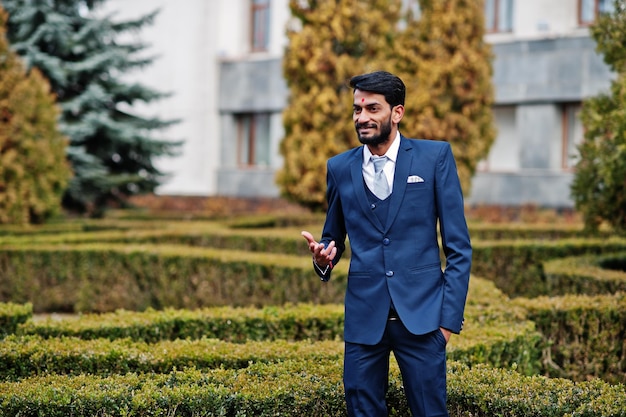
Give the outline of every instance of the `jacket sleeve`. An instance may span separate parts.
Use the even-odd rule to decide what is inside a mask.
[[[328,208],[320,242],[327,247],[330,242],[334,240],[337,250],[337,254],[333,261],[333,266],[339,262],[345,250],[346,230],[340,196],[339,192],[330,160],[327,164],[327,186],[326,197]],[[318,276],[324,281],[330,280],[332,270],[330,267],[324,275],[321,270],[314,265],[314,269]]]
[[[461,331],[463,324],[463,317],[470,277],[472,251],[470,239],[465,217],[463,196],[456,165],[450,145],[446,143],[441,152],[437,167],[436,188],[436,204],[443,250],[446,260],[444,272],[444,299],[442,305],[440,326],[457,334]]]

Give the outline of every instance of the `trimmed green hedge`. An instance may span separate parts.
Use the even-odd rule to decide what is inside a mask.
[[[213,338],[231,342],[243,342],[253,340],[330,340],[341,339],[343,334],[343,306],[334,304],[315,305],[311,304],[289,304],[279,307],[269,306],[264,308],[242,307],[228,307],[187,310],[166,309],[161,311],[151,310],[142,312],[120,311],[104,314],[84,314],[62,320],[52,318],[24,323],[17,332],[22,335],[37,335],[45,338],[58,337],[77,337],[85,340],[99,338],[115,339],[130,338],[136,341],[155,342],[163,340]],[[461,337],[453,337],[449,345],[449,357],[471,363],[489,363],[495,366],[509,366],[515,363],[520,371],[531,374],[540,372],[541,336],[536,331],[532,322],[526,319],[524,310],[511,304],[492,282],[473,277],[471,281],[466,311],[466,324]]]
[[[343,299],[347,274],[347,261],[340,263],[334,272],[332,283],[321,285],[312,272],[310,257],[169,245],[132,244],[91,244],[12,245],[0,248],[0,296],[5,298],[1,301],[32,302],[35,312],[57,311],[111,311],[121,308],[132,310],[161,309],[165,307],[194,308],[210,305],[280,305],[287,302],[317,302],[340,303]],[[606,239],[602,240],[547,242],[516,241],[512,242],[475,242],[473,268],[475,275],[491,279],[508,295],[533,297],[548,294],[549,288],[543,270],[543,262],[549,259],[587,253],[602,253],[626,250],[626,239]]]
[[[86,311],[103,312],[124,309],[141,311],[151,307],[157,309],[168,307],[193,309],[206,306],[233,305],[237,306],[256,305],[279,305],[289,302],[342,302],[346,274],[338,267],[331,285],[322,285],[313,275],[310,258],[295,256],[179,246],[102,244],[68,245],[0,247],[0,294],[13,302],[33,302],[34,312],[75,312]]]
[[[553,241],[563,239],[605,237],[609,237],[612,235],[610,231],[602,230],[596,234],[590,235],[580,224],[530,223],[517,222],[505,223],[485,223],[470,221],[468,223],[470,234],[473,240],[533,240],[542,241],[549,240]]]
[[[57,373],[64,365],[51,365],[58,360],[62,363],[87,361],[86,368],[74,367],[73,372],[94,372],[98,358],[116,358],[126,372],[134,370],[146,371],[156,359],[174,366],[178,363],[195,364],[188,359],[196,356],[201,363],[194,366],[204,366],[209,360],[202,357],[197,346],[191,342],[195,339],[220,338],[227,342],[245,343],[262,340],[267,344],[260,351],[272,349],[270,341],[301,340],[312,341],[333,340],[340,341],[343,329],[343,306],[303,304],[261,308],[237,308],[227,307],[197,310],[173,310],[137,312],[120,311],[107,314],[87,314],[61,320],[53,318],[25,323],[17,330],[21,337],[9,338],[4,348],[0,348],[0,362],[6,362],[5,374],[23,376],[35,369],[54,369]],[[471,364],[483,363],[507,368],[513,366],[525,374],[534,374],[540,371],[541,335],[535,331],[534,324],[526,319],[524,310],[514,306],[488,281],[476,278],[471,281],[469,299],[466,311],[467,323],[461,337],[452,337],[448,349],[448,358]],[[168,346],[166,360],[158,354],[144,354],[148,349],[163,350],[162,346]],[[135,364],[137,357],[143,357],[145,363]],[[234,349],[244,353],[248,347]],[[119,340],[122,347],[114,343]]]
[[[343,334],[343,305],[325,305],[297,304],[299,305],[270,306],[262,308],[246,307],[219,307],[194,310],[180,309],[149,310],[142,312],[135,312],[122,310],[105,314],[84,314],[62,320],[52,318],[27,322],[18,329],[19,335],[37,335],[45,338],[60,337],[75,337],[86,340],[104,338],[112,340],[127,338],[150,343],[164,340],[187,339],[214,338],[229,342],[268,341],[281,339],[294,341],[305,340],[331,340],[340,339]]]
[[[46,339],[35,336],[8,336],[0,345],[0,380],[15,381],[32,376],[43,376],[51,374],[85,374],[106,376],[114,374],[139,373],[168,373],[186,368],[209,369],[243,369],[254,363],[278,363],[291,360],[298,360],[314,362],[327,361],[341,361],[343,354],[343,343],[339,341],[316,341],[290,342],[283,340],[268,342],[231,343],[212,339],[162,341],[154,343],[137,342],[129,339],[118,339],[113,341],[106,339],[85,340],[65,337]]]
[[[269,416],[283,415],[314,416],[345,416],[341,380],[341,362],[328,362],[284,361],[278,366],[271,364],[254,364],[242,370],[217,369],[204,372],[192,369],[164,374],[132,374],[101,377],[83,375],[73,376],[56,375],[22,380],[16,383],[0,383],[0,407],[6,415],[61,417],[74,416]]]
[[[0,242],[7,246],[26,245],[30,247],[37,245],[107,243],[181,245],[219,249],[294,255],[310,255],[305,241],[300,235],[301,228],[273,228],[262,229],[258,228],[246,229],[233,228],[221,223],[192,221],[188,222],[174,221],[161,222],[147,221],[126,221],[112,222],[104,219],[101,223],[86,223],[78,224],[70,223],[64,232],[58,227],[47,226],[43,228],[30,227],[21,232],[14,230],[5,236],[0,235]],[[314,225],[315,230],[320,226]]]
[[[569,378],[575,380],[585,380],[591,377],[600,377],[607,381],[626,383],[626,272],[602,268],[606,264],[619,265],[626,257],[625,251],[611,254],[589,255],[552,260],[545,263],[546,285],[553,296],[531,299],[519,298],[514,303],[528,311],[529,318],[536,322],[538,330],[544,335],[546,347],[543,356],[543,374]]]
[[[340,263],[334,276],[334,285],[319,286],[312,272],[307,248],[298,228],[276,228],[234,229],[215,222],[185,221],[156,222],[119,220],[115,222],[106,220],[102,224],[83,222],[78,229],[71,222],[68,233],[29,233],[0,236],[0,301],[33,302],[35,312],[58,311],[112,311],[119,308],[142,310],[150,307],[160,309],[165,307],[196,308],[208,305],[277,305],[287,302],[342,302],[347,270],[347,259]],[[479,237],[474,239],[473,274],[493,280],[507,295],[531,297],[550,294],[552,288],[544,275],[543,262],[570,256],[626,251],[626,240],[612,237],[587,239],[562,238],[557,241],[547,240],[553,236],[579,236],[579,231],[573,227],[474,225],[471,231]],[[483,241],[480,237],[506,237],[510,240]],[[315,231],[322,226],[314,223],[309,229]],[[249,220],[242,225],[250,227],[255,221]],[[523,240],[516,239],[528,236],[536,238]]]
[[[615,269],[608,269],[604,264],[619,264],[620,259],[626,264],[626,252],[604,255],[594,255],[570,257],[548,261],[544,262],[544,268],[548,293],[552,296],[571,294],[595,295],[602,294],[612,294],[619,291],[626,292],[626,272]]]
[[[550,287],[546,280],[543,267],[544,262],[557,258],[584,255],[599,255],[614,252],[626,252],[626,239],[620,238],[611,238],[601,239],[565,239],[557,241],[474,241],[472,271],[474,275],[493,280],[504,293],[512,297],[534,297],[544,295],[550,295]]]
[[[242,370],[218,369],[204,371],[190,369],[163,374],[131,374],[102,377],[83,375],[71,376],[55,375],[25,379],[16,383],[0,383],[0,409],[7,415],[60,417],[105,415],[110,416],[264,416],[291,415],[315,417],[346,416],[341,379],[341,361],[289,361],[276,364],[255,363]],[[448,403],[452,417],[486,416],[597,417],[624,417],[626,413],[626,388],[622,385],[612,386],[599,380],[577,383],[568,380],[523,376],[515,371],[478,366],[473,368],[451,363],[448,372]],[[393,363],[388,396],[392,416],[408,416],[409,412],[403,397],[397,366]]]
[[[19,325],[26,322],[32,318],[33,313],[32,308],[32,304],[28,303],[26,304],[4,303],[0,303],[0,339],[7,335],[15,333]]]
[[[626,384],[626,293],[618,293],[614,295],[602,296],[591,296],[572,295],[551,298],[541,297],[534,299],[517,299],[514,303],[527,309],[529,318],[535,322],[538,329],[549,343],[549,348],[544,351],[544,371],[547,375],[569,378],[575,380],[583,380],[593,377],[600,377],[609,382]]]
[[[521,376],[516,372],[479,365],[471,368],[464,366],[452,367],[448,380],[448,399],[451,416],[476,417],[504,416],[537,417],[626,417],[626,385],[611,385],[598,379],[577,383],[566,379],[550,378],[539,376]]]
[[[108,375],[116,373],[143,372],[165,373],[190,367],[201,369],[214,368],[238,369],[247,367],[251,363],[279,363],[286,360],[305,360],[310,361],[341,360],[343,352],[343,342],[330,340],[292,342],[283,340],[237,343],[226,342],[215,339],[205,339],[168,340],[149,343],[127,339],[98,339],[86,340],[69,337],[60,337],[47,339],[37,336],[8,336],[0,346],[0,379],[15,380],[35,375],[58,374],[76,374],[85,373],[101,375]],[[505,334],[492,334],[491,339],[487,336],[478,341],[466,340],[455,344],[449,349],[448,358],[472,365],[487,364],[497,367],[510,368],[529,374],[537,372],[529,358],[538,359],[537,344],[539,337],[532,327],[517,326]]]
[[[623,253],[611,254],[600,259],[599,264],[602,268],[626,273],[626,252]]]

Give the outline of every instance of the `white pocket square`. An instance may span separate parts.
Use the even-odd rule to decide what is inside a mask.
[[[407,178],[407,183],[415,183],[424,182],[424,179],[421,177],[416,175],[412,175]]]

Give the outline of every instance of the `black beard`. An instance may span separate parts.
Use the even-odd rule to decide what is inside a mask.
[[[361,143],[365,145],[369,145],[376,146],[383,144],[389,141],[392,128],[391,117],[386,123],[382,123],[380,129],[380,134],[376,135],[369,138],[365,137],[362,137],[359,131],[359,128],[368,124],[362,124],[356,123],[355,126],[357,133],[358,138]]]

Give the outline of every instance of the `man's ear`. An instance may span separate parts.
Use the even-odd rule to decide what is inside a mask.
[[[402,105],[397,105],[392,108],[392,120],[394,123],[399,124],[403,117],[404,113],[404,106]]]

